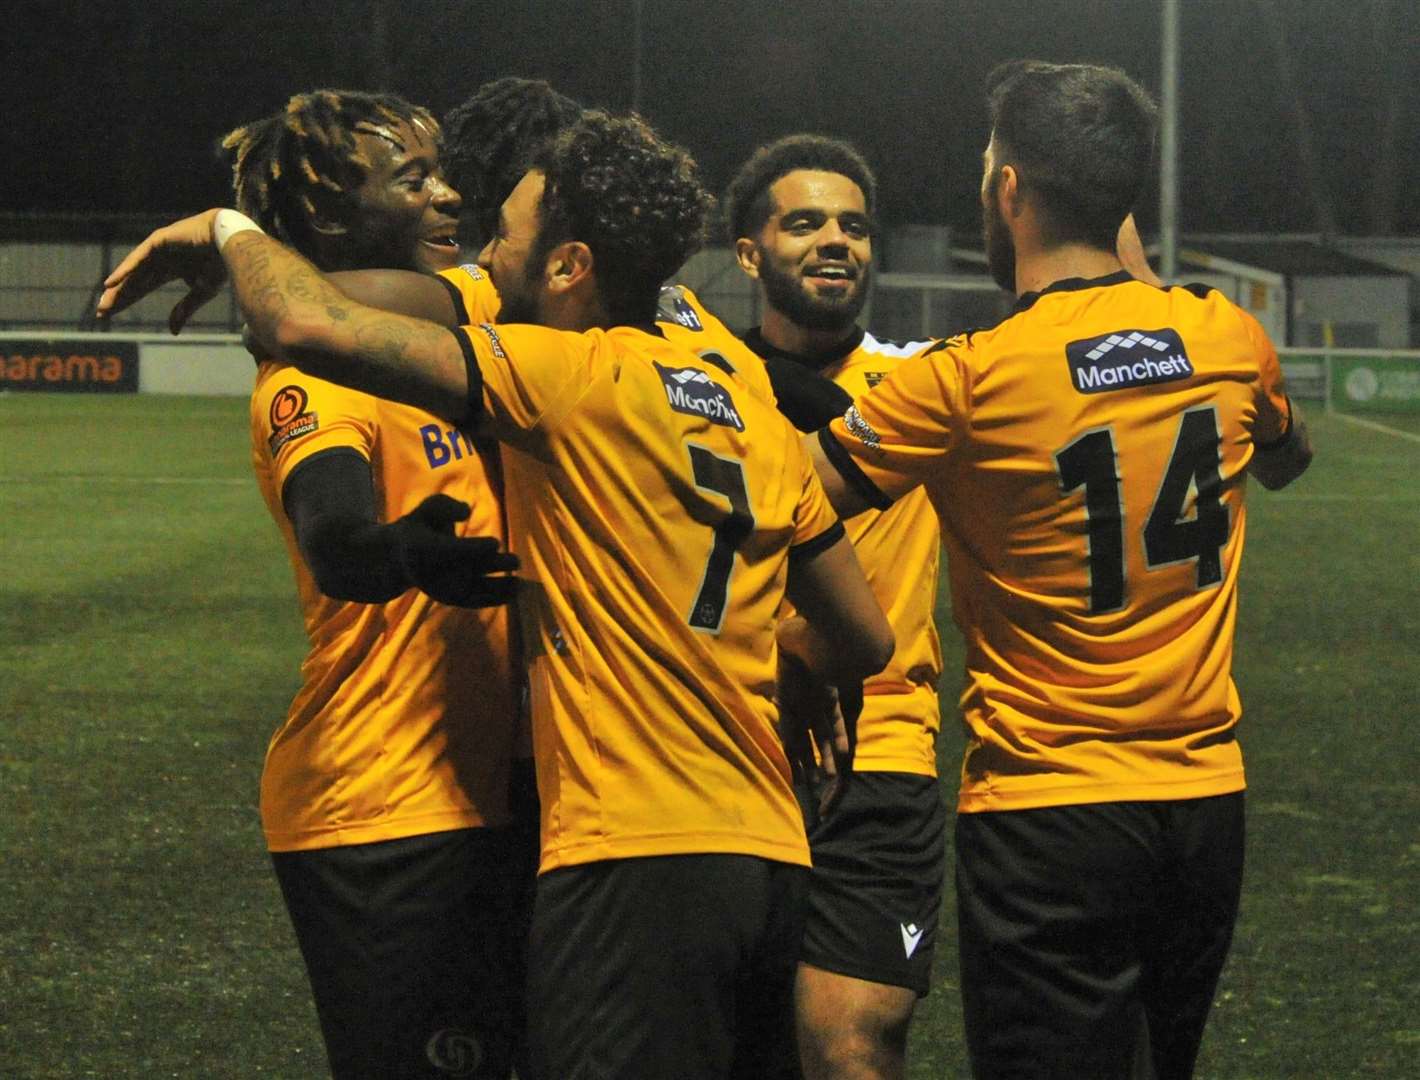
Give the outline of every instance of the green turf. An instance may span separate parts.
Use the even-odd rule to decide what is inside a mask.
[[[245,403],[237,400],[0,395],[0,522],[4,522],[0,629],[0,1078],[321,1076],[323,1056],[302,968],[263,849],[255,805],[263,747],[293,692],[303,643],[286,559],[248,473]],[[1200,1078],[1393,1077],[1415,1075],[1420,1026],[1413,1009],[1420,948],[1420,796],[1413,724],[1420,614],[1420,443],[1312,412],[1318,463],[1292,490],[1252,493],[1236,667],[1246,712],[1242,736],[1250,776],[1249,865],[1239,929],[1200,1059]],[[936,985],[913,1026],[911,1078],[964,1077],[951,907],[940,939]],[[952,787],[961,741],[953,701],[960,661],[955,632],[947,627],[943,776]]]

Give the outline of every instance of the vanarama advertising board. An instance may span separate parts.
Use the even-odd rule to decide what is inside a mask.
[[[138,391],[138,346],[135,342],[118,340],[104,341],[73,339],[0,336],[0,391],[133,393]]]

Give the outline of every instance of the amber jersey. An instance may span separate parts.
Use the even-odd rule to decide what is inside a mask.
[[[772,404],[776,399],[760,358],[702,304],[692,290],[682,285],[669,285],[660,290],[656,320],[665,337],[735,374],[755,392]],[[500,301],[495,287],[485,272],[476,265],[463,265],[440,272],[438,276],[451,293],[458,325],[473,325],[496,322]]]
[[[897,647],[886,668],[865,681],[863,709],[858,724],[854,771],[898,772],[936,776],[936,739],[941,725],[937,688],[943,666],[935,610],[941,547],[937,518],[925,491],[917,489],[901,497],[887,510],[869,510],[843,522],[865,574],[894,631]],[[857,329],[837,352],[811,361],[773,348],[753,329],[744,342],[764,358],[779,356],[812,366],[844,388],[851,397],[861,396],[907,358],[927,348],[931,342],[892,343]]]
[[[791,559],[809,556],[843,535],[798,436],[776,410],[721,367],[666,339],[656,326],[569,333],[539,327],[485,325],[458,330],[469,363],[475,415],[504,443],[511,545],[529,582],[520,601],[529,671],[535,753],[543,818],[543,870],[597,860],[680,853],[739,853],[807,865],[808,848],[786,758],[775,731],[775,621]]]
[[[967,681],[961,703],[969,733],[958,809],[980,811],[1108,801],[1203,797],[1243,789],[1245,776],[1234,730],[1241,708],[1230,673],[1239,568],[1245,533],[1245,470],[1256,447],[1284,437],[1291,418],[1276,354],[1257,322],[1215,291],[1147,286],[1121,273],[1094,280],[1071,279],[1022,298],[1013,315],[994,329],[955,338],[902,364],[819,436],[832,461],[881,506],[922,484],[941,519],[956,621],[965,638]]]
[[[302,463],[321,453],[356,453],[371,464],[379,519],[395,520],[436,492],[469,502],[473,516],[457,527],[462,534],[505,536],[496,449],[474,445],[464,434],[429,414],[325,382],[281,363],[261,363],[251,403],[252,460],[261,493],[283,537],[293,567],[309,649],[301,667],[302,685],[269,745],[261,786],[262,821],[270,850],[285,851],[372,842],[507,821],[508,764],[515,736],[518,704],[506,609],[468,610],[443,606],[413,588],[383,604],[362,604],[321,595],[301,556],[281,498],[286,481]]]

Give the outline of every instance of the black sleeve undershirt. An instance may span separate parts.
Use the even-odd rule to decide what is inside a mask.
[[[378,604],[394,598],[411,587],[397,554],[391,530],[378,522],[371,464],[354,448],[338,447],[313,454],[294,468],[283,485],[282,504],[293,526],[298,548],[320,591],[334,599]]]

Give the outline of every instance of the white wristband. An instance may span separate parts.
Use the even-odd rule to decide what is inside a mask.
[[[217,251],[220,252],[229,239],[237,233],[249,230],[262,231],[258,225],[247,216],[233,209],[220,209],[216,215],[213,224],[213,238]]]

